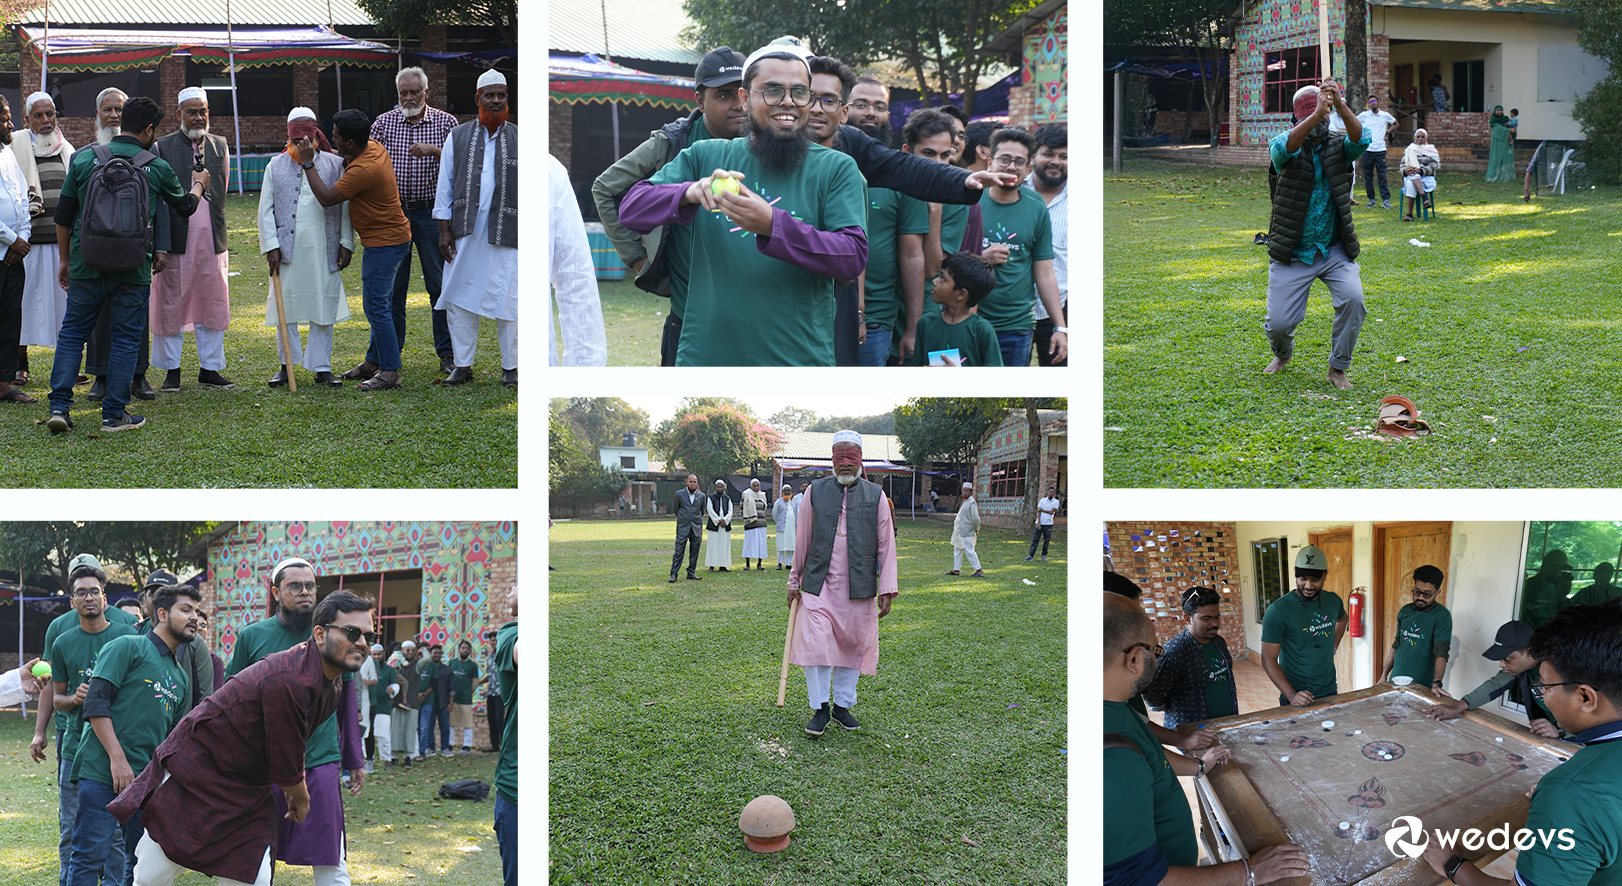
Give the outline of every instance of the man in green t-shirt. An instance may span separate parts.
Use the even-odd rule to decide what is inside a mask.
[[[1167,729],[1176,729],[1179,725],[1237,714],[1237,696],[1231,656],[1222,635],[1221,595],[1212,587],[1192,587],[1183,593],[1181,605],[1188,627],[1165,644],[1165,653],[1157,664],[1155,678],[1142,695],[1147,703],[1165,711],[1164,724]]]
[[[866,185],[852,158],[812,142],[806,128],[810,100],[809,53],[799,46],[773,45],[758,50],[746,60],[743,82],[749,115],[739,139],[694,142],[655,176],[632,186],[620,203],[620,222],[635,232],[675,223],[692,227],[688,297],[676,359],[677,366],[753,365],[834,366],[834,281],[855,279],[867,262]],[[755,339],[772,345],[742,356],[736,349],[736,328],[747,317]]]
[[[1268,606],[1263,618],[1262,641],[1264,671],[1280,692],[1280,705],[1304,706],[1337,693],[1334,654],[1346,630],[1348,618],[1343,601],[1335,594],[1322,590],[1328,564],[1323,550],[1308,544],[1298,554],[1295,561],[1296,589]]]
[[[55,729],[58,765],[64,759],[61,751],[68,720],[66,714],[55,710],[53,702],[53,681],[47,680],[40,695],[34,734],[30,747],[31,758],[37,763],[45,761],[45,749],[48,743],[48,723]],[[49,663],[53,640],[66,631],[78,627],[81,618],[77,608],[70,606],[68,610],[55,618],[47,627],[41,660]],[[89,567],[92,573],[101,570],[100,562],[93,554],[79,554],[69,561],[68,569],[71,582],[75,573],[82,567]],[[140,619],[119,607],[103,607],[103,611],[109,621],[134,626]],[[66,851],[68,833],[64,831],[62,851]],[[72,827],[70,818],[65,827]]]
[[[1036,322],[1034,306],[1039,297],[1050,317],[1064,317],[1053,261],[1051,221],[1045,202],[1031,190],[1016,184],[1010,188],[998,184],[988,189],[980,202],[983,229],[982,256],[998,270],[998,286],[980,306],[980,313],[997,331],[1005,367],[1028,367]],[[1016,128],[1002,128],[991,134],[992,170],[1024,176],[1036,149],[1033,135]],[[1049,349],[1054,361],[1064,360],[1067,353],[1067,329],[1056,325]]]
[[[390,744],[392,695],[399,691],[397,671],[386,662],[385,649],[381,643],[374,643],[370,651],[377,677],[369,690],[371,703],[371,727],[367,742],[367,759],[372,760],[375,751],[377,760],[383,761],[385,770],[393,768],[393,758]]]
[[[1237,883],[1266,883],[1307,873],[1306,858],[1297,846],[1283,844],[1261,848],[1244,861],[1199,867],[1193,816],[1177,775],[1203,775],[1208,767],[1228,762],[1231,752],[1218,745],[1199,758],[1176,756],[1168,758],[1148,728],[1148,721],[1126,703],[1154,682],[1160,650],[1152,624],[1135,600],[1108,592],[1104,596],[1104,691],[1103,882],[1108,886],[1137,886],[1172,881],[1200,886],[1226,886]]]
[[[865,319],[865,336],[860,347],[860,366],[883,366],[895,355],[903,364],[912,356],[918,322],[923,312],[924,261],[923,240],[929,229],[927,204],[891,189],[873,188],[868,191],[867,232],[869,251],[868,261],[860,283],[862,295],[859,303]]]
[[[503,691],[507,711],[495,777],[497,794],[494,806],[494,829],[497,834],[502,866],[504,886],[516,886],[518,869],[517,827],[518,823],[518,710],[519,697],[518,680],[518,590],[515,585],[508,593],[507,600],[512,619],[502,626],[497,635],[495,665]]]
[[[1392,652],[1380,679],[1384,681],[1394,676],[1410,677],[1415,685],[1426,686],[1433,692],[1441,688],[1450,650],[1452,623],[1450,611],[1436,599],[1445,575],[1437,566],[1427,564],[1414,569],[1413,577],[1412,602],[1402,607],[1397,616],[1396,635],[1393,639]]]
[[[174,726],[182,700],[190,695],[189,676],[175,658],[175,649],[195,637],[201,593],[189,585],[169,585],[159,591],[154,602],[155,626],[144,634],[130,634],[112,639],[100,649],[82,708],[83,728],[71,775],[79,781],[79,806],[73,830],[67,880],[70,885],[93,884],[102,876],[110,855],[121,847],[125,861],[120,881],[129,882],[135,862],[135,848],[142,834],[139,812],[121,825],[106,808],[145,768],[153,752]]]
[[[478,663],[472,659],[472,643],[464,639],[458,646],[458,657],[446,666],[451,672],[453,680],[452,696],[450,706],[450,742],[446,746],[447,752],[453,745],[459,729],[463,740],[461,754],[471,753],[473,745],[473,725],[474,721],[473,700],[474,687],[487,681],[481,676]]]
[[[1470,709],[1481,707],[1491,700],[1510,693],[1509,700],[1525,706],[1529,730],[1538,735],[1549,738],[1561,738],[1561,731],[1553,716],[1537,698],[1533,690],[1539,662],[1528,653],[1527,648],[1534,630],[1526,622],[1514,620],[1499,626],[1494,645],[1482,653],[1483,657],[1500,663],[1501,671],[1460,699],[1441,703],[1427,709],[1426,716],[1439,720],[1454,719]],[[1444,689],[1436,688],[1432,693],[1442,698],[1452,698]]]
[[[1423,857],[1433,870],[1462,886],[1572,886],[1613,886],[1622,882],[1622,602],[1565,606],[1534,632],[1527,651],[1539,661],[1539,684],[1532,690],[1583,747],[1542,777],[1535,788],[1525,822],[1525,832],[1554,837],[1534,840],[1525,848],[1517,838],[1514,881],[1492,878],[1437,839],[1429,840]]]

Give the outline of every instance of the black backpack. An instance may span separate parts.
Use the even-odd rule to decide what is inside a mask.
[[[438,791],[440,798],[484,801],[488,795],[491,789],[489,785],[477,779],[466,779],[450,783],[442,784]]]
[[[130,158],[114,155],[106,145],[92,145],[95,159],[87,184],[79,218],[80,257],[86,266],[97,271],[124,272],[139,270],[146,264],[152,243],[153,227],[148,177],[143,167],[158,158],[148,149]]]

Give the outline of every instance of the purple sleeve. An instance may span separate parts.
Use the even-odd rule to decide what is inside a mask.
[[[652,184],[644,180],[636,183],[626,192],[619,206],[620,223],[634,232],[645,234],[660,226],[671,224],[690,225],[700,207],[696,204],[684,207],[681,202],[688,183]]]
[[[983,248],[983,223],[980,207],[977,203],[970,210],[966,225],[962,249],[976,255],[981,255]]]
[[[783,209],[773,209],[772,235],[768,238],[757,238],[756,244],[760,253],[822,276],[837,279],[854,279],[864,270],[868,255],[868,245],[864,230],[858,226],[850,226],[826,233],[794,218]]]
[[[342,763],[343,768],[352,770],[363,768],[365,761],[359,723],[358,697],[356,693],[356,681],[343,681],[342,697],[339,706],[338,724],[339,728]]]

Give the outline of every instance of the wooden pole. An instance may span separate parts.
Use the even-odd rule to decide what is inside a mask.
[[[798,596],[790,603],[790,613],[785,638],[777,701],[777,707],[784,707],[786,694],[786,684],[789,668],[789,656],[799,602]]]
[[[291,355],[290,344],[287,333],[285,312],[279,271],[271,275],[278,324],[277,329],[278,339],[282,348],[282,352],[289,390],[296,393],[296,380]]]
[[[1320,79],[1329,79],[1332,75],[1329,30],[1328,7],[1328,0],[1318,0],[1319,24],[1320,72]]]

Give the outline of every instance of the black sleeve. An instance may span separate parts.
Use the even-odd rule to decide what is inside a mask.
[[[71,229],[76,222],[79,205],[76,197],[65,192],[61,194],[53,218],[55,223]]]
[[[110,717],[111,707],[118,695],[118,689],[116,685],[101,677],[92,677],[86,699],[82,707],[82,714],[87,719],[95,717]]]
[[[838,148],[852,157],[869,186],[890,189],[922,201],[958,205],[978,204],[982,192],[964,186],[969,173],[965,170],[886,147],[856,128],[842,124],[836,144]]]

